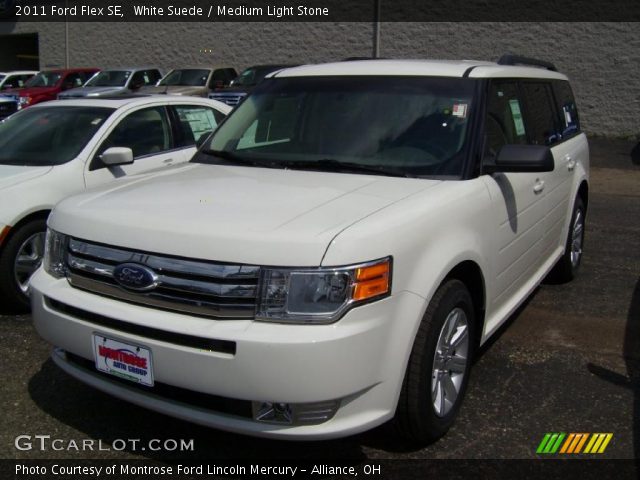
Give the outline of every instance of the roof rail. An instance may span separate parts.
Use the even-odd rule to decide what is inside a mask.
[[[551,71],[557,71],[555,65],[549,62],[537,59],[507,53],[501,56],[497,63],[500,65],[526,65],[542,67],[547,69]]]

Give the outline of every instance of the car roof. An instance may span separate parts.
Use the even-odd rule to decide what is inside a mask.
[[[77,68],[49,68],[43,69],[36,73],[47,72],[66,72],[71,73],[75,72],[96,71],[96,72],[100,70],[99,68],[95,67],[81,67]]]
[[[173,95],[163,95],[131,95],[106,98],[92,98],[84,97],[61,100],[56,100],[37,104],[29,108],[38,108],[52,106],[87,106],[112,108],[117,109],[126,106],[134,106],[158,103],[163,104],[192,104],[209,105],[221,111],[228,112],[233,108],[222,102],[201,97],[197,97]]]
[[[487,78],[501,77],[524,78],[546,78],[567,80],[566,76],[560,73],[539,67],[502,65],[493,62],[470,60],[406,60],[376,59],[372,60],[345,61],[322,64],[306,65],[290,68],[268,75],[268,77],[301,77],[324,76],[431,76],[454,77]]]
[[[0,72],[0,75],[19,75],[30,74],[34,74],[38,73],[38,71],[28,70],[14,70],[16,71],[12,71]]]
[[[235,69],[233,68],[234,67],[221,65],[222,66],[213,65],[215,66],[199,65],[201,66],[196,65],[194,66],[186,66],[176,67],[169,70],[169,71],[182,70],[188,70],[201,69],[208,70],[229,69]]]
[[[113,67],[105,68],[100,70],[101,72],[118,71],[129,71],[152,70],[162,70],[158,67],[154,66],[123,66],[121,67]]]

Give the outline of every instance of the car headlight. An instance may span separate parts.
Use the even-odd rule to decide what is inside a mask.
[[[336,322],[348,309],[359,304],[389,296],[391,289],[391,275],[392,265],[391,257],[347,267],[308,269],[279,269],[263,268],[260,281],[261,291],[256,320],[270,322],[324,324]]]
[[[46,235],[44,259],[43,262],[44,270],[55,278],[61,278],[65,277],[67,272],[66,259],[66,255],[68,244],[68,237],[51,229],[47,229]]]
[[[30,97],[19,97],[18,102],[18,109],[19,109],[23,108],[31,104],[32,98]]]

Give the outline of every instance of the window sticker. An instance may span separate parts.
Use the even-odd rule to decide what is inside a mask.
[[[513,119],[515,129],[518,136],[522,136],[525,135],[525,129],[518,99],[513,99],[508,101],[509,103]]]
[[[564,111],[566,126],[568,126],[572,124],[572,118],[569,109],[571,107],[565,106],[563,110],[565,110]]]
[[[458,117],[462,118],[466,118],[467,108],[467,104],[454,104],[453,107],[452,115]]]
[[[101,118],[97,118],[91,121],[91,125],[95,125],[94,126],[99,124],[103,121],[102,120]]]
[[[216,126],[215,116],[211,110],[203,108],[204,109],[197,109],[189,110],[183,113],[181,111],[180,119],[188,122],[196,141],[203,135],[210,133]]]

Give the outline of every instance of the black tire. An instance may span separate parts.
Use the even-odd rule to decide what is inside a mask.
[[[41,218],[29,222],[17,228],[10,236],[0,251],[0,295],[3,312],[21,313],[28,312],[30,308],[29,298],[22,290],[15,276],[15,264],[18,253],[28,239],[38,234],[44,234],[46,231],[46,219]]]
[[[584,204],[581,198],[577,197],[575,201],[570,224],[565,246],[565,251],[562,257],[558,261],[550,273],[549,277],[552,282],[557,283],[565,283],[574,279],[577,274],[581,264],[582,254],[582,249],[584,245],[584,241],[586,210]],[[581,221],[581,228],[579,234],[579,252],[577,260],[571,255],[576,253],[573,247],[574,243],[574,232],[577,220]]]
[[[393,424],[396,432],[412,442],[423,444],[432,442],[443,436],[453,424],[465,394],[475,347],[475,317],[472,299],[464,283],[453,278],[441,285],[429,304],[418,330],[409,360]],[[466,363],[457,396],[448,411],[436,412],[435,400],[431,398],[434,378],[434,365],[436,350],[443,326],[447,320],[459,308],[466,316],[468,340],[467,344]]]

